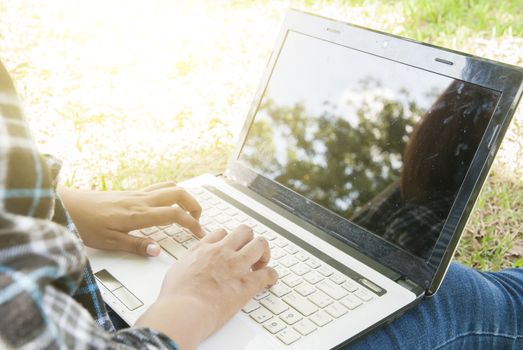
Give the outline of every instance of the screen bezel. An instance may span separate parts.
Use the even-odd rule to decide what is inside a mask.
[[[406,278],[418,284],[430,294],[436,292],[447,269],[467,220],[496,153],[523,91],[523,69],[483,59],[441,48],[309,14],[290,9],[286,17],[240,135],[240,140],[228,165],[225,175],[241,185],[245,186],[280,206],[291,208],[295,215],[328,232],[332,238],[325,236],[320,238],[327,240],[335,239],[355,248],[371,258],[396,271]],[[293,31],[397,62],[501,92],[501,96],[473,160],[461,186],[436,244],[445,248],[442,256],[432,256],[427,260],[422,259],[372,233],[344,219],[340,226],[340,215],[307,200],[302,196],[256,172],[238,159],[286,38],[288,31]],[[314,214],[319,212],[324,216],[336,218],[338,227],[319,226]],[[338,235],[341,229],[345,236]],[[352,239],[344,239],[347,234]]]

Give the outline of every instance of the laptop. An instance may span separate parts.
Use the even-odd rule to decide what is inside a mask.
[[[370,331],[397,318],[424,299],[433,295],[441,284],[472,209],[523,91],[523,69],[290,9],[286,17],[242,130],[236,149],[224,174],[219,176],[205,174],[180,184],[196,197],[204,209],[200,223],[208,231],[221,227],[231,230],[242,222],[269,241],[272,257],[270,264],[279,272],[279,282],[271,288],[261,291],[219,331],[200,345],[200,349],[328,349],[341,347]],[[146,258],[124,253],[107,252],[86,248],[105,301],[131,326],[156,298],[165,272],[197,239],[180,226],[172,225],[134,231],[129,234],[152,237],[164,249],[158,258]]]

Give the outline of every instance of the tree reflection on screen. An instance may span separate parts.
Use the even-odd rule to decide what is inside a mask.
[[[307,110],[302,102],[289,106],[278,105],[270,98],[264,98],[242,153],[242,158],[255,168],[260,170],[271,178],[323,206],[332,209],[346,218],[350,217],[381,191],[399,178],[402,164],[402,155],[408,136],[422,112],[404,90],[401,97],[385,98],[376,82],[366,81],[361,83],[367,98],[354,98],[343,102],[350,107],[344,109],[354,111],[352,116],[342,115],[326,101],[323,110],[319,116]]]

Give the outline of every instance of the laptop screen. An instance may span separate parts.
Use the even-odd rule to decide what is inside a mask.
[[[407,65],[289,30],[238,159],[257,172],[395,245],[426,260],[430,255],[500,97],[500,92]]]

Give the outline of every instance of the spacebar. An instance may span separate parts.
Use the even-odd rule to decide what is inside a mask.
[[[177,242],[171,238],[166,238],[158,242],[161,247],[168,253],[177,259],[180,259],[187,251],[187,249],[182,245]]]

